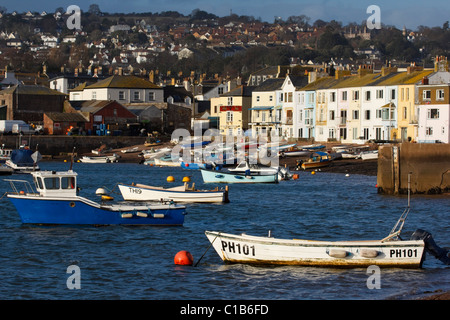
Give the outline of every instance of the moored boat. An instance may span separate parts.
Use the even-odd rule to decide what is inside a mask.
[[[117,162],[119,158],[120,157],[115,154],[114,154],[110,156],[84,156],[79,159],[80,162],[85,163],[108,163]]]
[[[301,163],[301,165],[302,169],[306,170],[307,169],[313,169],[320,168],[328,166],[332,163],[332,159],[330,155],[327,153],[318,151],[311,155],[311,157],[306,161]]]
[[[71,170],[59,172],[51,171],[40,171],[31,173],[35,188],[26,180],[4,179],[10,183],[13,192],[8,192],[7,196],[15,207],[23,223],[28,224],[59,225],[174,225],[180,225],[184,224],[185,206],[170,204],[139,205],[108,203],[99,203],[78,195],[77,182],[77,174]]]
[[[205,183],[278,183],[279,179],[278,172],[274,173],[246,173],[228,172],[212,170],[207,170],[201,169],[202,176]]]
[[[367,151],[361,152],[360,156],[362,160],[369,160],[378,159],[378,150],[374,150],[370,151]]]
[[[397,241],[385,241],[381,240],[367,241],[320,241],[293,239],[278,239],[270,236],[265,237],[246,235],[236,235],[206,230],[205,234],[220,257],[223,261],[233,263],[262,264],[337,267],[367,267],[373,265],[385,267],[405,267],[416,268],[421,267],[423,261],[425,245],[423,240]]]
[[[124,200],[139,201],[158,201],[162,199],[168,199],[175,202],[188,203],[215,203],[228,202],[228,188],[222,189],[217,188],[212,190],[196,190],[194,184],[190,187],[186,184],[177,187],[167,188],[137,184],[126,185],[124,184],[117,184]]]
[[[16,172],[21,173],[27,173],[40,170],[38,163],[41,157],[40,153],[37,151],[33,152],[32,150],[25,148],[19,148],[21,149],[16,149],[12,151],[11,155],[11,159],[5,161],[5,165],[11,168]]]

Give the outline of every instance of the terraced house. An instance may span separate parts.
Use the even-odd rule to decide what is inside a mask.
[[[360,143],[369,140],[394,140],[418,142],[449,141],[449,98],[450,74],[447,69],[424,70],[420,67],[412,65],[400,73],[397,68],[385,67],[380,72],[374,73],[370,66],[360,68],[355,76],[344,70],[338,70],[334,76],[325,76],[301,87],[295,87],[295,94],[290,95],[294,87],[291,78],[287,76],[280,90],[272,91],[280,98],[275,102],[274,110],[280,102],[282,110],[280,137],[293,138],[314,139],[318,141],[332,141],[337,140],[343,143]],[[262,94],[256,90],[252,110],[252,125],[258,128],[258,118],[262,113],[263,106],[257,103],[268,104],[257,100],[262,98]]]

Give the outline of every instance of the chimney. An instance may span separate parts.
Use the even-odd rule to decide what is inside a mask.
[[[150,70],[149,75],[149,81],[153,83],[154,83],[154,77],[155,79],[154,75],[154,71],[152,70]]]
[[[429,84],[429,80],[428,77],[424,76],[426,77],[423,77],[422,81],[422,85],[428,85]]]

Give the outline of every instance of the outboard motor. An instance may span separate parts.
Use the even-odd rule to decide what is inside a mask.
[[[426,251],[434,256],[439,260],[445,264],[450,266],[450,257],[448,256],[449,252],[450,251],[439,247],[435,242],[430,233],[424,230],[418,229],[411,235],[411,240],[423,240],[425,244],[425,247]]]

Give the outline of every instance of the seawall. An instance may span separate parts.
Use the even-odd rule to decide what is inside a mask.
[[[93,150],[105,144],[107,148],[117,149],[135,145],[144,144],[146,137],[136,136],[64,136],[40,135],[22,136],[22,137],[11,135],[0,135],[0,145],[4,144],[6,148],[14,149],[24,143],[34,150],[37,145],[39,152],[43,155],[49,155],[56,156],[62,153],[71,153],[75,147],[75,152],[79,154],[84,153],[89,153]]]
[[[406,194],[408,190],[408,176],[410,173],[410,189],[412,194],[437,194],[450,192],[450,144],[430,144],[402,143],[397,145],[388,145],[379,147],[379,153],[377,175],[378,192],[385,194]]]

